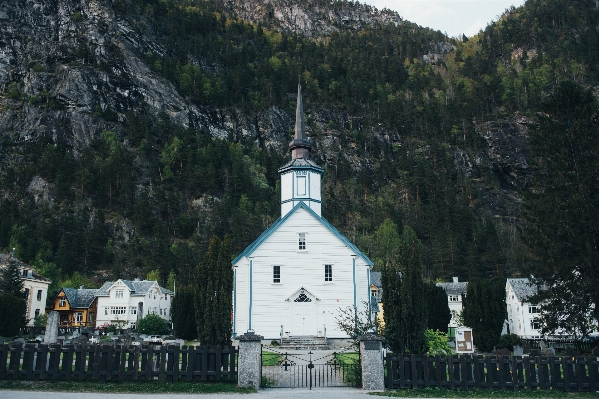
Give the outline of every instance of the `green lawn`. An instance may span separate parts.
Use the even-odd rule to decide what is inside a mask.
[[[262,366],[276,366],[278,361],[282,359],[282,355],[278,353],[264,350],[262,352]]]
[[[592,392],[581,393],[575,392],[551,391],[543,391],[539,390],[531,391],[493,391],[471,390],[467,391],[434,389],[402,389],[398,390],[390,390],[379,393],[369,393],[376,396],[397,397],[424,398],[595,398],[599,397],[598,393]]]
[[[185,393],[190,394],[213,393],[229,392],[230,393],[252,393],[256,391],[252,388],[239,388],[235,383],[203,383],[179,382],[171,384],[167,384],[161,381],[145,381],[107,382],[102,384],[96,381],[9,381],[5,380],[0,382],[0,389],[15,390],[42,391],[83,392],[129,393]]]

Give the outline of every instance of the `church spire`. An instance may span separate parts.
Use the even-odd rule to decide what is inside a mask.
[[[297,158],[309,159],[309,153],[311,146],[311,142],[307,138],[305,130],[305,122],[304,118],[302,97],[301,90],[301,83],[298,83],[298,91],[296,113],[295,131],[294,138],[289,145],[292,155],[292,159],[299,159]]]

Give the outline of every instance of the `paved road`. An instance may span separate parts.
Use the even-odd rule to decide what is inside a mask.
[[[378,396],[371,396],[359,389],[345,388],[321,388],[312,390],[302,389],[264,389],[256,393],[246,394],[162,394],[118,394],[96,393],[74,393],[52,392],[39,392],[4,390],[0,390],[0,398],[5,399],[124,399],[128,398],[139,399],[145,398],[154,399],[196,399],[200,398],[205,399],[270,399],[280,398],[291,399],[316,398],[337,399],[374,399]]]

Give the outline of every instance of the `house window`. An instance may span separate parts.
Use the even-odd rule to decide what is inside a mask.
[[[35,318],[39,317],[40,313],[40,309],[36,309],[35,312],[35,316],[34,316]]]
[[[168,309],[164,309],[164,316],[167,317],[168,317]]]
[[[161,307],[159,311],[159,312],[161,316],[163,315],[163,311]]]
[[[536,330],[540,330],[541,328],[540,322],[536,319],[534,319],[530,321],[530,325],[531,329]]]
[[[156,299],[156,293],[154,293],[153,298],[154,299]]]
[[[540,313],[539,307],[538,306],[530,305],[532,306],[528,306],[528,313],[532,314],[536,314]]]
[[[116,290],[115,293],[115,298],[123,298],[123,290]]]
[[[126,314],[126,307],[124,306],[111,306],[110,309],[110,314],[113,315],[121,315]]]
[[[104,308],[105,314],[106,315],[108,315],[108,308],[106,307]]]
[[[94,312],[89,312],[88,315],[88,322],[94,322],[94,314],[95,316]]]
[[[448,298],[449,302],[459,302],[459,296],[457,295],[448,295]]]
[[[65,307],[66,305],[66,299],[65,297],[61,297],[59,302],[59,306],[61,307]]]
[[[75,322],[77,323],[81,323],[83,320],[83,313],[81,312],[75,312]]]
[[[130,307],[130,313],[131,315],[135,315],[137,314],[137,310],[136,307]]]
[[[378,296],[378,294],[377,290],[371,289],[371,296],[376,297]]]
[[[42,290],[38,290],[37,293],[37,301],[41,301],[42,297]]]
[[[281,281],[281,275],[280,266],[273,266],[273,283],[280,283]]]
[[[325,282],[329,282],[332,281],[332,265],[325,265]]]
[[[306,250],[306,234],[304,233],[299,233],[298,240],[298,249],[301,250]]]

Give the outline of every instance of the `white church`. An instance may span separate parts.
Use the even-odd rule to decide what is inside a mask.
[[[374,263],[326,220],[321,216],[321,179],[324,171],[309,158],[311,143],[306,137],[301,90],[298,85],[298,92],[294,140],[289,144],[293,160],[278,170],[281,180],[281,217],[250,245],[232,262],[234,274],[233,317],[233,338],[250,330],[269,339],[303,336],[325,336],[329,338],[347,338],[346,333],[337,327],[336,320],[340,309],[350,307],[360,311],[370,296],[370,270]]]

